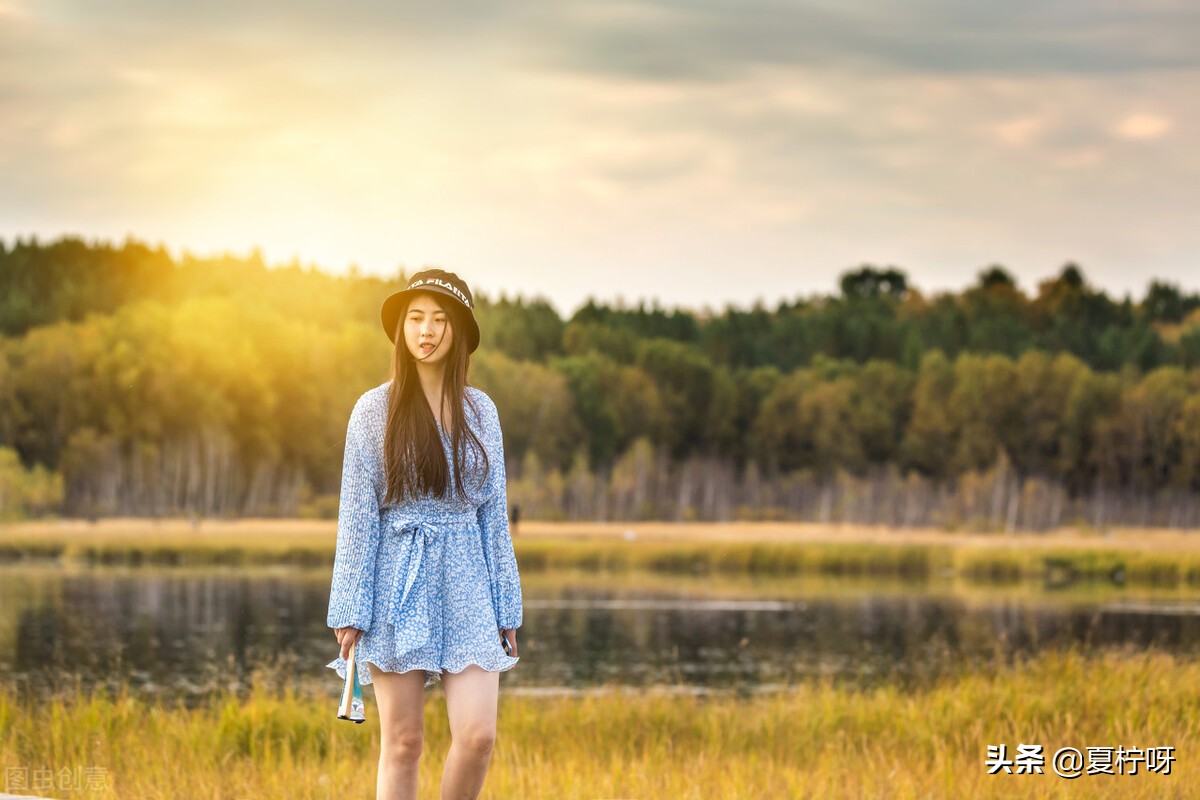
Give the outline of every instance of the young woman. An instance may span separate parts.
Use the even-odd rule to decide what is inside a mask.
[[[518,663],[516,633],[523,620],[521,585],[509,530],[501,428],[495,406],[486,393],[467,385],[468,360],[480,341],[470,289],[456,274],[429,269],[414,275],[406,288],[387,297],[381,308],[382,325],[394,344],[391,380],[362,394],[351,412],[346,437],[335,559],[327,624],[334,629],[342,654],[329,665],[345,680],[351,642],[361,684],[374,684],[382,742],[377,778],[377,798],[416,798],[417,772],[423,744],[424,690],[442,679],[453,740],[442,777],[442,797],[476,797],[483,784],[495,737],[499,674]]]

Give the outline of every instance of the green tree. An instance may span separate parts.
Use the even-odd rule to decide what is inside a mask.
[[[852,429],[860,440],[865,459],[870,463],[880,465],[890,463],[898,456],[902,438],[912,412],[912,399],[915,381],[913,374],[891,362],[874,360],[864,366],[856,375],[855,397]]]
[[[1005,430],[1004,446],[1019,475],[1062,479],[1072,466],[1064,460],[1070,451],[1067,439],[1069,418],[1065,413],[1079,384],[1087,379],[1090,370],[1078,359],[1066,353],[1054,355],[1039,351],[1029,351],[1015,363],[1015,379],[1009,390],[1013,399],[1014,424]]]
[[[904,432],[901,448],[902,462],[906,468],[915,468],[923,474],[943,479],[953,474],[952,454],[958,450],[957,415],[950,410],[955,386],[955,368],[940,350],[932,350],[923,357],[916,378],[912,400],[912,411],[910,421]]]
[[[565,326],[563,337],[563,349],[566,355],[585,355],[591,353],[596,353],[621,363],[633,363],[636,357],[637,337],[633,332],[622,328],[615,328],[596,322],[574,320]]]
[[[1183,319],[1187,310],[1184,297],[1177,285],[1155,280],[1151,282],[1142,305],[1148,319],[1154,321],[1178,323]]]
[[[958,433],[958,446],[954,456],[955,471],[986,469],[994,464],[999,455],[1002,443],[1011,439],[1016,420],[1017,404],[1012,391],[1016,377],[1013,362],[1004,356],[994,355],[986,356],[966,353],[959,356],[955,362],[955,387],[951,395],[949,410]]]
[[[864,468],[866,460],[861,441],[853,432],[856,385],[854,377],[846,376],[823,381],[810,369],[798,371],[783,378],[763,401],[755,426],[755,437],[761,442],[768,460],[776,468],[785,471],[807,468],[824,478],[832,477],[839,466],[854,471]]]
[[[570,464],[574,450],[583,434],[576,416],[572,392],[564,373],[547,365],[513,359],[502,352],[481,350],[473,365],[473,381],[493,398],[500,416],[505,442],[506,458],[515,463],[523,463],[527,452],[533,452],[541,465],[551,469],[566,469]]]
[[[491,302],[481,295],[476,305],[475,315],[487,346],[498,350],[515,359],[542,362],[562,352],[564,323],[552,306],[544,298],[527,301],[520,297],[512,301],[503,294],[497,302]]]
[[[1137,488],[1149,490],[1168,484],[1181,485],[1189,477],[1181,467],[1183,444],[1181,437],[1185,402],[1194,390],[1189,387],[1185,373],[1177,367],[1163,367],[1148,374],[1138,384],[1125,387],[1123,421],[1125,425],[1126,458],[1130,466],[1132,483]]]
[[[708,442],[707,422],[710,418],[710,407],[713,401],[715,378],[713,365],[698,346],[660,338],[644,339],[638,343],[636,363],[652,380],[661,398],[663,414],[672,422],[665,443],[677,458],[703,449]]]
[[[995,265],[980,274],[978,285],[965,291],[961,297],[969,332],[964,345],[973,352],[998,352],[1015,358],[1031,346],[1033,337],[1028,318],[1028,300],[1020,291],[1011,275],[1001,267]]]

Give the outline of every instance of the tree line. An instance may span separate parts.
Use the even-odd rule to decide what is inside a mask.
[[[1154,280],[1141,300],[1109,298],[1070,263],[1027,296],[1002,267],[989,267],[966,290],[925,296],[896,268],[863,267],[842,273],[832,294],[717,312],[589,302],[564,319],[545,299],[479,295],[477,313],[484,336],[470,377],[496,400],[503,421],[512,500],[534,517],[604,519],[776,518],[1039,528],[1079,519],[1094,524],[1187,525],[1200,520],[1195,494],[1200,485],[1200,295]],[[0,454],[0,515],[55,510],[68,514],[329,515],[335,511],[346,418],[359,393],[386,380],[390,345],[376,322],[379,302],[407,276],[334,275],[297,264],[269,268],[259,255],[179,258],[130,239],[120,246],[65,239],[0,243]]]

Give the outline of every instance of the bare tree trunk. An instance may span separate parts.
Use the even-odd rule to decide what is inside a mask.
[[[823,524],[828,523],[830,518],[832,502],[832,486],[828,484],[822,487],[818,520]]]
[[[597,476],[595,483],[595,517],[598,521],[603,522],[608,521],[611,517],[609,499],[609,490],[607,477],[603,473]]]
[[[1019,480],[1014,479],[1017,483],[1016,487],[1010,491],[1009,502],[1006,523],[1006,534],[1011,535],[1015,529],[1020,502],[1020,498],[1021,494]]]

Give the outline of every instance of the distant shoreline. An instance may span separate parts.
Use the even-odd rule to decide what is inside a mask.
[[[1046,532],[963,531],[924,527],[904,528],[838,523],[736,521],[728,522],[667,522],[663,521],[567,522],[524,520],[513,539],[624,539],[631,530],[637,539],[659,541],[866,542],[900,544],[920,543],[946,545],[1037,546],[1081,545],[1108,548],[1159,549],[1200,552],[1200,529],[1113,527],[1103,531],[1075,526],[1066,526]],[[247,534],[285,536],[293,539],[335,537],[337,521],[299,518],[203,518],[194,525],[188,517],[113,517],[93,522],[80,517],[0,523],[0,540],[23,535],[57,535],[65,537],[96,537],[101,539],[184,534],[199,540]]]
[[[1175,530],[1117,529],[1103,533],[1068,528],[1045,534],[972,533],[793,523],[558,523],[531,521],[523,523],[513,542],[523,572],[562,568],[606,571],[643,570],[662,573],[862,576],[916,579],[951,575],[989,584],[1035,579],[1057,584],[1090,581],[1200,587],[1200,536]],[[332,564],[336,540],[335,521],[274,519],[204,520],[194,529],[188,519],[110,519],[92,523],[82,520],[39,521],[0,525],[0,562],[53,561],[90,565],[173,566],[257,566],[275,564],[316,567]]]

